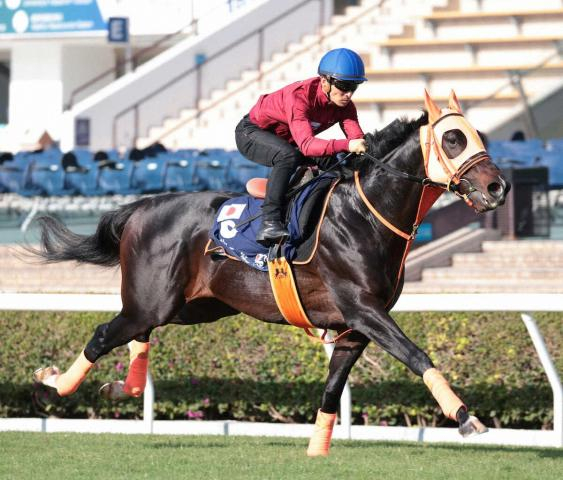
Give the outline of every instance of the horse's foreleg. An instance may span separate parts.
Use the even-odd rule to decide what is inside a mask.
[[[447,417],[458,422],[460,432],[464,437],[477,433],[483,433],[487,431],[486,427],[475,417],[469,416],[464,402],[454,393],[446,379],[442,375],[434,366],[429,357],[408,338],[388,313],[383,309],[377,309],[375,313],[372,311],[361,319],[351,320],[350,325],[353,329],[361,332],[411,369],[416,375],[421,376],[442,410]]]
[[[343,390],[350,371],[369,341],[365,336],[357,332],[353,332],[347,337],[339,341],[336,345],[329,364],[329,374],[325,386],[321,407],[317,413],[314,432],[310,440],[307,451],[307,455],[311,457],[316,456],[326,456],[329,452],[333,429],[336,419],[336,414]]]
[[[485,433],[488,429],[475,417],[469,415],[466,406],[453,391],[447,381],[439,371],[435,368],[429,368],[424,372],[423,377],[424,382],[429,389],[444,413],[448,418],[458,421],[460,434],[465,437],[475,434]]]

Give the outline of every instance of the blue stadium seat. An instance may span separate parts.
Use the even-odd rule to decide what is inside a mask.
[[[226,189],[227,180],[227,176],[230,166],[230,157],[223,155],[217,156],[212,159],[199,157],[197,164],[196,176],[204,186],[206,190],[221,191]]]
[[[563,154],[563,138],[559,138],[557,139],[551,139],[546,142],[546,150],[549,152],[558,152],[562,154]]]
[[[269,174],[269,168],[254,162],[252,162],[239,154],[237,155],[232,155],[232,161],[227,176],[226,188],[236,192],[245,192],[246,183],[252,178],[266,178]]]
[[[29,182],[29,176],[32,164],[31,162],[26,162],[24,165],[21,161],[17,163],[15,161],[10,163],[10,165],[4,165],[0,167],[0,183],[2,190],[15,193],[18,193],[24,189]]]
[[[86,172],[66,172],[65,177],[65,189],[73,190],[78,194],[85,196],[90,196],[103,195],[104,191],[98,186],[98,177],[101,171],[97,167],[96,163],[93,162],[86,166],[89,170]]]
[[[166,164],[162,161],[158,159],[151,159],[149,160],[141,160],[135,164],[132,176],[132,184],[133,188],[137,189],[143,193],[154,193],[164,191],[164,177]]]
[[[33,196],[37,195],[48,196],[60,196],[72,194],[74,190],[65,189],[64,182],[64,172],[61,165],[47,164],[50,160],[45,158],[32,166],[30,171],[29,180],[24,187],[18,193],[24,196]]]
[[[179,149],[174,152],[167,152],[169,156],[170,155],[174,155],[176,159],[183,159],[192,158],[199,155],[199,151],[195,149]]]
[[[488,151],[495,162],[502,166],[534,166],[540,163],[540,159],[544,152],[543,141],[539,139],[533,139],[525,141],[491,141],[488,147]]]
[[[95,163],[93,158],[93,154],[91,151],[87,150],[79,149],[75,149],[77,150],[72,150],[76,157],[77,161],[77,163],[81,166],[88,167]]]
[[[549,169],[549,188],[555,189],[559,189],[563,188],[563,150],[559,151],[549,152],[544,152],[542,159],[542,166],[547,166]]]
[[[123,195],[139,193],[139,190],[132,187],[131,181],[134,167],[133,162],[127,161],[118,164],[119,169],[103,168],[100,171],[98,178],[98,186],[104,194],[119,194]]]
[[[205,189],[205,185],[202,184],[200,180],[196,175],[197,161],[193,158],[181,159],[167,162],[165,166],[164,181],[164,189],[167,191],[183,191],[190,192],[201,191]]]

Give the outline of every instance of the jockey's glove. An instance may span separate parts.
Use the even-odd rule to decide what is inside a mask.
[[[349,140],[348,148],[349,152],[357,154],[365,153],[367,149],[367,147],[365,139],[361,138],[362,139],[355,139]]]

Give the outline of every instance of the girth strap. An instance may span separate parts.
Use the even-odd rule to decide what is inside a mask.
[[[285,257],[281,257],[268,261],[268,268],[269,276],[277,306],[285,319],[292,325],[305,329],[314,328],[304,311],[296,289],[295,283],[291,268]]]
[[[270,281],[277,306],[285,320],[292,325],[304,329],[307,334],[311,339],[319,341],[323,343],[334,343],[351,332],[351,329],[341,333],[336,337],[326,342],[325,337],[327,333],[326,328],[320,339],[309,330],[315,326],[309,320],[304,310],[299,297],[290,264],[284,256],[268,261],[268,269]]]

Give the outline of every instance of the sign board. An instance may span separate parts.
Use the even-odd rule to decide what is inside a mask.
[[[88,147],[90,144],[90,118],[75,118],[75,145],[78,147]]]
[[[108,20],[108,42],[127,43],[129,40],[129,19],[126,17],[110,17]]]
[[[101,31],[106,31],[106,24],[101,15],[97,0],[0,0],[0,36],[13,36],[17,37],[28,36],[42,36],[65,33],[74,33]]]

